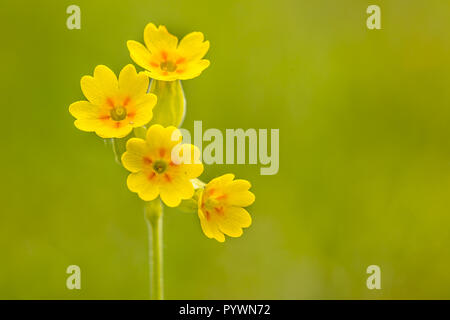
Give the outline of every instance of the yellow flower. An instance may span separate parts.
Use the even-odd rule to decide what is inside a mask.
[[[93,77],[89,76],[82,77],[81,82],[81,88],[88,101],[79,101],[71,104],[68,111],[77,119],[74,123],[79,130],[90,132],[95,131],[97,135],[103,138],[119,138],[124,137],[129,134],[134,127],[139,127],[148,123],[151,119],[153,115],[152,110],[156,103],[157,99],[155,95],[147,92],[149,81],[148,76],[141,72],[137,74],[135,67],[129,64],[121,70],[118,80],[114,73],[106,66],[100,65],[95,68]]]
[[[178,43],[178,38],[167,31],[166,27],[161,25],[157,28],[153,23],[149,23],[145,28],[144,33],[144,40],[146,47],[138,42],[130,40],[127,44],[131,57],[135,63],[147,70],[147,74],[154,79],[167,81],[191,79],[200,75],[203,70],[207,68],[210,64],[208,60],[202,59],[209,48],[209,41],[203,41],[205,36],[200,32],[192,32],[187,35]]]
[[[239,237],[243,233],[242,228],[250,227],[252,219],[250,215],[243,207],[249,206],[254,202],[255,198],[254,194],[248,190],[252,186],[248,181],[240,179],[234,180],[234,174],[226,174],[210,181],[200,194],[198,202],[198,214],[204,234],[209,238],[214,238],[221,243],[225,241],[224,234],[233,237]]]
[[[175,207],[179,205],[182,200],[191,198],[194,193],[194,187],[190,180],[198,177],[203,172],[203,164],[200,163],[200,152],[195,146],[188,144],[181,144],[181,133],[177,128],[170,126],[165,128],[158,124],[154,124],[149,128],[146,135],[146,139],[134,138],[129,139],[126,146],[127,151],[122,156],[122,162],[125,168],[132,173],[128,176],[127,183],[128,187],[132,192],[136,192],[143,201],[150,201],[156,199],[159,195],[164,203],[170,207]]]

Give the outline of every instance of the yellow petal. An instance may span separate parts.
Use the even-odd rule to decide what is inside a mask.
[[[182,164],[181,166],[180,164],[180,170],[187,178],[192,179],[199,177],[203,172],[204,168],[203,164],[192,164],[186,165]]]
[[[127,179],[127,185],[130,190],[137,193],[142,200],[146,201],[150,201],[155,199],[159,195],[159,190],[158,186],[150,181],[147,176],[144,172],[140,171],[140,172],[130,174]]]
[[[96,131],[96,129],[103,125],[101,120],[97,119],[79,119],[74,122],[75,127],[79,129],[80,130],[88,132]]]
[[[198,60],[204,57],[209,49],[209,41],[203,42],[204,38],[203,33],[199,32],[192,32],[185,36],[180,42],[178,48],[178,52],[181,56],[187,58],[185,59],[189,61],[194,60]]]
[[[165,188],[169,188],[169,187],[175,191],[182,200],[191,199],[194,194],[194,188],[191,182],[183,176],[176,176],[173,181],[174,182],[170,185],[166,185]]]
[[[150,63],[152,56],[151,54],[145,46],[140,43],[136,41],[130,40],[131,41],[127,41],[127,46],[130,53],[130,56],[133,61],[138,65],[144,68],[145,69],[152,69]]]
[[[225,209],[224,215],[224,219],[229,220],[231,224],[232,223],[240,227],[245,228],[249,227],[251,225],[252,221],[250,214],[245,209],[238,207],[230,207]]]
[[[140,106],[149,105],[150,105],[152,109],[156,104],[157,102],[157,97],[155,94],[151,93],[146,93],[145,95],[141,95],[135,102],[135,107],[139,108]]]
[[[161,199],[167,206],[171,207],[175,207],[179,205],[182,199],[181,199],[176,191],[168,189],[169,188],[161,188],[160,193]]]
[[[134,125],[136,127],[142,126],[147,124],[152,119],[153,115],[153,108],[155,107],[157,100],[156,95],[149,93],[139,99],[136,106],[134,106],[135,111],[135,115],[133,119]]]
[[[240,237],[243,233],[242,228],[238,225],[234,223],[233,224],[233,220],[227,219],[217,219],[220,231],[229,236],[234,237]]]
[[[147,201],[151,201],[157,198],[159,194],[159,189],[157,185],[155,184],[148,183],[143,190],[141,190],[138,194],[138,195],[142,200]]]
[[[100,137],[105,138],[122,138],[126,136],[131,132],[133,128],[130,124],[126,122],[128,120],[125,120],[121,121],[121,126],[116,128],[115,121],[110,120],[106,120],[108,121],[102,121],[103,125],[97,128],[95,131]]]
[[[82,91],[84,95],[92,104],[97,105],[103,105],[107,98],[101,88],[99,84],[95,81],[93,77],[89,76],[83,76],[80,82]]]
[[[122,163],[126,169],[132,172],[137,172],[143,168],[144,158],[148,152],[148,148],[145,140],[137,138],[132,138],[127,141],[126,147],[127,151],[122,155]]]
[[[210,64],[209,60],[208,60],[202,59],[204,60],[195,61],[188,64],[184,73],[179,74],[178,78],[181,80],[186,80],[194,78],[201,74],[202,71],[207,68]]]
[[[242,179],[233,180],[229,185],[224,188],[224,191],[227,195],[227,201],[230,205],[244,207],[251,205],[255,201],[255,197],[252,192],[248,191],[251,186],[250,182]]]
[[[165,128],[159,124],[155,124],[150,127],[147,132],[146,139],[150,149],[154,151],[158,151],[161,149],[165,149],[167,152],[166,156],[170,157],[171,156],[170,152],[172,148],[180,142],[182,138],[181,134],[177,128],[173,126],[170,126]],[[177,139],[173,138],[180,137]]]
[[[200,158],[201,154],[199,148],[194,145],[188,144],[184,143],[186,144],[181,144],[178,149],[178,154],[182,164],[199,164],[201,163]]]
[[[150,127],[147,131],[146,136],[146,140],[148,145],[151,150],[159,149],[161,147],[165,145],[164,141],[166,140],[165,135],[166,135],[166,131],[164,127],[158,124],[155,124]]]
[[[161,174],[160,186],[160,190],[161,198],[168,206],[173,207],[178,206],[182,200],[190,199],[194,194],[194,189],[192,184],[189,179],[182,175],[178,175],[176,171],[170,169],[163,175],[167,174],[171,179],[167,181]]]
[[[140,127],[145,125],[150,122],[153,116],[152,106],[148,104],[139,107],[136,111],[136,113],[132,120],[132,123],[133,127]]]
[[[87,101],[79,101],[72,103],[69,107],[69,111],[71,115],[78,119],[98,119],[100,114],[100,107],[95,105]]]
[[[234,192],[228,193],[227,202],[229,204],[233,206],[244,207],[246,207],[252,204],[255,200],[255,196],[252,192],[248,191],[242,191],[240,192]]]
[[[92,103],[96,105],[101,105],[105,103],[106,99],[117,94],[118,90],[118,82],[116,77],[114,73],[107,67],[103,65],[100,65],[95,68],[94,73],[94,77],[88,76],[83,76],[81,80],[81,88],[86,98]]]
[[[161,26],[160,25],[158,29],[153,23],[148,23],[144,30],[144,41],[147,47],[151,53],[158,53],[161,51],[172,51],[176,49],[178,41],[177,37],[176,37],[168,32],[165,26]]]
[[[146,187],[148,180],[146,176],[143,172],[135,172],[137,173],[132,173],[128,175],[127,180],[127,185],[130,191],[134,192],[138,192]]]
[[[147,75],[141,71],[138,75],[134,66],[130,64],[126,65],[121,71],[119,75],[119,87],[122,94],[129,97],[134,100],[140,98],[146,94],[148,89],[149,83],[149,79]]]
[[[190,144],[178,144],[172,151],[171,156],[171,160],[178,165],[179,172],[181,173],[190,179],[200,176],[203,171],[203,166],[200,160],[200,153],[199,149],[195,146]]]
[[[216,223],[209,221],[205,218],[200,218],[201,228],[205,235],[209,238],[213,238],[220,242],[224,242],[225,238],[222,232],[220,232],[218,227]],[[200,209],[199,211],[199,218],[200,216]]]
[[[215,178],[210,181],[207,185],[207,188],[212,187],[223,187],[228,185],[234,178],[234,174],[229,173]]]
[[[106,96],[113,96],[117,94],[118,90],[118,81],[116,76],[112,70],[107,67],[103,65],[100,65],[95,68],[94,73],[94,78],[100,88]]]
[[[148,151],[148,147],[145,140],[140,138],[132,138],[127,141],[126,147],[127,151],[128,152],[133,153],[138,155],[141,156],[145,156]]]

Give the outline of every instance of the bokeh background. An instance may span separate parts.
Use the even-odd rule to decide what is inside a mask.
[[[111,148],[95,135],[77,130],[67,109],[70,103],[83,98],[79,84],[81,76],[91,74],[95,66],[103,63],[117,72],[131,61],[125,42],[130,39],[141,41],[146,23],[164,24],[178,37],[192,31],[202,31],[211,43],[211,66],[198,78],[183,82],[189,106],[183,127],[192,129],[194,120],[203,120],[203,128],[280,128],[280,171],[275,176],[260,176],[260,165],[208,165],[201,179],[207,180],[230,171],[252,182],[257,201],[250,209],[254,224],[239,238],[221,244],[202,235],[197,215],[167,209],[164,216],[165,291],[167,299],[375,299],[450,298],[450,57],[450,2],[438,0],[316,1],[282,0],[99,1],[19,1],[2,2],[0,25],[2,36],[0,88],[2,92],[0,222],[0,299],[148,299],[147,232],[139,199],[125,187],[126,171],[115,163]],[[366,29],[366,7],[377,3],[382,9],[382,31]],[[82,290],[66,290],[66,268],[73,263],[81,267]],[[368,290],[366,268],[373,263],[382,267],[382,290]],[[81,30],[66,29],[66,7],[73,3],[81,7]]]

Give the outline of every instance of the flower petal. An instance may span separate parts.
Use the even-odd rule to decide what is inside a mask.
[[[208,183],[206,188],[215,187],[223,187],[229,184],[234,178],[235,177],[234,174],[229,173],[221,176],[217,177],[213,179]]]
[[[96,105],[101,105],[105,103],[106,99],[113,96],[117,94],[118,90],[118,83],[115,73],[107,67],[103,65],[100,65],[95,68],[94,73],[94,77],[88,76],[83,76],[81,80],[81,88],[86,98],[92,103]]]
[[[108,119],[110,120],[102,121],[102,126],[97,127],[95,130],[96,134],[103,138],[122,138],[126,136],[131,132],[133,128],[127,121],[128,120],[123,120],[119,122]],[[119,126],[116,124],[120,122]]]
[[[209,60],[204,59],[202,60],[197,61],[193,62],[187,64],[185,72],[179,74],[178,78],[181,80],[186,80],[194,78],[201,74],[203,70],[207,68],[210,64]]]
[[[160,193],[161,199],[167,206],[171,207],[175,207],[179,205],[182,199],[181,199],[175,191],[176,190],[171,190],[167,188],[161,188]]]
[[[80,83],[82,91],[84,95],[92,104],[97,105],[102,105],[106,101],[106,97],[100,86],[95,80],[92,76],[83,76],[81,79]]]
[[[233,206],[245,207],[251,205],[255,200],[255,196],[252,192],[248,191],[252,185],[246,180],[238,179],[233,181],[225,188],[225,192],[227,195],[227,203]]]
[[[164,156],[170,158],[171,156],[171,151],[173,147],[181,142],[182,137],[180,132],[175,126],[170,126],[165,128],[159,124],[155,124],[150,127],[147,132],[146,139],[147,143],[151,151],[158,153],[164,148]],[[171,139],[178,137],[180,139]]]
[[[153,115],[153,108],[155,107],[157,100],[156,95],[150,93],[145,95],[138,100],[136,105],[132,108],[130,108],[130,111],[134,110],[134,116],[131,120],[133,121],[133,127],[137,127],[145,125],[152,119]]]
[[[200,218],[201,226],[202,230],[207,237],[209,238],[213,238],[220,242],[224,242],[225,240],[224,234],[219,230],[218,226],[215,222],[211,221],[209,221],[205,218]],[[199,218],[200,216],[200,209],[199,211]]]
[[[180,42],[178,49],[178,53],[188,61],[197,60],[203,58],[209,49],[210,44],[208,40],[203,43],[204,37],[203,33],[199,32],[193,32],[186,35]]]
[[[94,78],[100,88],[106,96],[112,96],[117,94],[118,88],[118,81],[116,76],[113,71],[106,66],[102,65],[99,65],[95,68],[94,73]]]
[[[144,41],[147,47],[151,53],[158,53],[161,51],[172,51],[176,49],[178,41],[177,37],[171,34],[167,31],[166,27],[161,25],[157,28],[153,23],[148,23],[144,30]]]
[[[150,63],[152,56],[151,54],[145,46],[138,42],[137,41],[129,40],[127,43],[128,51],[129,49],[131,59],[138,65],[145,69],[152,69]]]
[[[82,131],[91,132],[96,131],[96,130],[98,127],[103,125],[101,120],[97,119],[77,119],[74,123],[75,127]]]
[[[140,171],[140,172],[130,174],[127,179],[127,185],[130,190],[134,192],[137,192],[140,198],[145,201],[149,201],[153,200],[157,197],[159,193],[159,189],[157,184],[151,182],[147,176],[144,172]]]
[[[252,192],[248,191],[245,191],[241,192],[232,192],[228,194],[227,203],[231,205],[231,206],[246,207],[251,205],[255,200],[255,196]]]
[[[234,237],[240,237],[243,233],[242,228],[231,220],[227,219],[216,219],[218,220],[218,224],[220,231],[229,236]]]
[[[180,167],[179,170],[189,179],[193,179],[199,177],[203,172],[204,168],[203,164],[193,164],[185,165],[187,164],[183,164],[178,167]]]
[[[193,196],[195,191],[193,186],[191,182],[183,176],[177,176],[170,187],[178,193],[179,197],[183,200],[189,199]]]
[[[91,103],[87,101],[79,101],[72,103],[69,107],[69,111],[71,115],[78,119],[98,119],[101,112],[101,108],[98,106]]]
[[[199,149],[195,146],[190,144],[179,144],[172,150],[171,154],[171,158],[172,162],[177,164],[177,169],[179,173],[184,175],[190,179],[196,178],[202,174],[204,167],[200,160],[200,153]]]
[[[239,207],[230,207],[225,210],[224,214],[224,218],[234,224],[240,227],[245,228],[249,227],[252,223],[252,219],[248,211],[243,208]]]
[[[132,138],[127,141],[126,147],[127,151],[122,155],[122,163],[124,167],[128,170],[132,172],[137,172],[143,169],[144,163],[144,158],[148,152],[148,148],[145,140],[138,138]]]
[[[132,99],[137,99],[146,94],[148,89],[149,83],[149,78],[145,73],[141,72],[138,74],[134,66],[130,64],[126,65],[121,71],[119,75],[119,87],[122,94],[128,96]]]

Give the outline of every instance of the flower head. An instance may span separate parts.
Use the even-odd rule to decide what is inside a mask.
[[[149,23],[145,28],[144,33],[144,40],[146,47],[138,42],[130,40],[127,44],[131,57],[135,63],[147,70],[147,74],[154,79],[167,81],[192,79],[201,74],[201,72],[209,66],[209,60],[202,59],[209,48],[209,41],[204,41],[204,35],[200,32],[192,32],[187,35],[178,43],[178,38],[167,31],[166,27],[161,25],[157,28],[153,23]]]
[[[226,174],[212,180],[208,183],[199,197],[198,204],[198,214],[204,234],[209,238],[214,238],[220,242],[225,242],[225,234],[232,237],[239,237],[243,233],[242,228],[251,226],[251,216],[243,207],[249,206],[254,202],[255,198],[254,194],[248,190],[252,186],[248,181],[240,179],[234,180],[234,174]]]
[[[172,126],[164,128],[160,125],[156,124],[149,128],[146,135],[146,139],[134,138],[129,139],[126,146],[127,151],[122,156],[122,162],[125,168],[131,172],[127,180],[128,188],[133,192],[138,193],[139,197],[145,201],[150,201],[155,199],[160,195],[161,199],[167,206],[174,207],[179,205],[182,200],[191,198],[194,193],[194,187],[190,180],[198,177],[203,172],[203,164],[199,162],[200,154],[199,150],[195,146],[188,144],[181,144],[181,135],[178,129]]]
[[[129,134],[134,127],[139,127],[148,123],[151,119],[153,115],[152,110],[156,103],[157,99],[155,95],[147,92],[149,81],[148,76],[141,72],[138,74],[134,66],[130,64],[123,68],[119,75],[119,79],[108,67],[101,65],[97,66],[94,71],[94,76],[84,76],[81,80],[81,88],[88,101],[79,101],[71,104],[68,111],[77,119],[74,123],[79,130],[90,132],[95,131],[97,135],[103,138],[119,138],[124,137]]]

